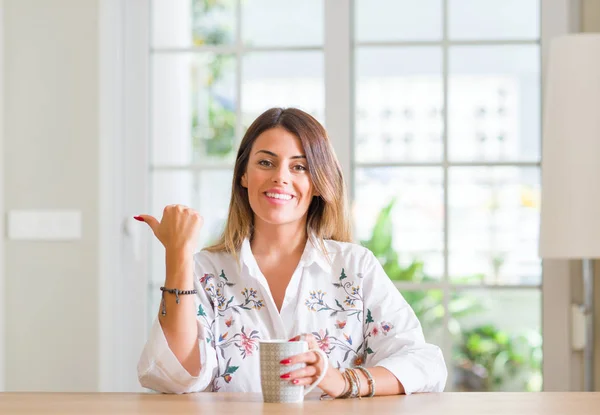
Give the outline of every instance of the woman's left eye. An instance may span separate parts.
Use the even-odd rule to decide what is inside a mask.
[[[307,171],[307,168],[305,166],[301,165],[298,165],[294,166],[295,169],[299,171]]]

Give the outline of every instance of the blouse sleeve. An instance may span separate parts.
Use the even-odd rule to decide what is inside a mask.
[[[194,256],[194,287],[198,292],[195,297],[198,331],[198,339],[201,362],[201,369],[198,376],[192,376],[180,363],[169,347],[160,323],[157,318],[154,322],[137,367],[139,380],[142,386],[159,392],[179,394],[204,391],[210,388],[217,370],[217,356],[214,346],[213,336],[214,314],[210,300],[200,281],[207,269],[210,269],[205,255],[202,251]]]
[[[425,341],[420,323],[412,309],[388,277],[380,263],[369,250],[365,257],[363,288],[364,304],[364,329],[366,353],[367,357],[365,364],[369,367],[378,366],[386,368],[401,382],[407,395],[416,392],[443,392],[447,377],[447,368],[440,348]]]

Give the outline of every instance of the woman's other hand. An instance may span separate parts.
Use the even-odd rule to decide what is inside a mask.
[[[309,386],[317,380],[325,366],[320,355],[311,350],[320,348],[315,338],[312,334],[304,334],[292,338],[288,341],[296,341],[303,340],[307,342],[309,351],[291,357],[282,361],[281,364],[285,366],[289,366],[301,363],[305,363],[306,367],[282,375],[281,378],[287,380],[297,385]],[[324,377],[318,385],[324,392],[333,397],[337,397],[343,393],[346,386],[346,383],[340,371],[335,368],[330,364]]]

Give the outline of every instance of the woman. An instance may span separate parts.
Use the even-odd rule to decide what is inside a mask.
[[[217,243],[191,256],[203,221],[197,212],[180,205],[166,206],[161,222],[147,214],[135,218],[147,223],[164,246],[166,253],[166,282],[159,313],[138,365],[140,383],[148,388],[167,393],[183,393],[201,391],[260,392],[258,342],[264,339],[307,339],[310,349],[318,347],[330,358],[327,372],[318,386],[331,397],[398,394],[444,390],[447,373],[441,349],[425,342],[420,324],[413,311],[386,275],[378,261],[368,249],[351,243],[349,220],[342,172],[324,128],[312,117],[301,110],[273,108],[260,115],[249,128],[242,141],[236,159],[228,218],[223,235]],[[323,366],[318,353],[310,351],[281,361],[284,366],[303,362],[307,367],[286,373],[281,377],[297,385],[310,385],[320,374]]]

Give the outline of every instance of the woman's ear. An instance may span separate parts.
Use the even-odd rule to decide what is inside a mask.
[[[242,177],[241,178],[241,183],[242,187],[246,188],[248,187],[247,180],[247,173],[244,173]]]

